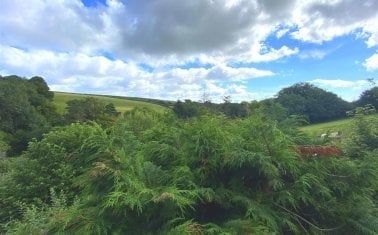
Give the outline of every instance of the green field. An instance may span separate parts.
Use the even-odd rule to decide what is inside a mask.
[[[350,131],[353,119],[351,118],[345,118],[347,119],[338,120],[324,123],[314,124],[302,127],[300,129],[311,136],[319,136],[324,133],[330,132],[341,131],[342,135],[346,135],[351,132]],[[373,115],[368,117],[369,118],[374,119],[378,119],[378,115]]]
[[[63,113],[65,109],[66,106],[66,102],[70,100],[83,98],[88,97],[94,97],[106,103],[113,103],[116,107],[116,109],[120,112],[124,112],[130,110],[131,110],[136,107],[147,107],[153,109],[157,111],[162,111],[166,109],[165,107],[155,104],[147,102],[133,100],[129,100],[125,98],[113,98],[104,96],[96,95],[77,94],[73,93],[54,92],[54,102],[57,107],[58,112]]]

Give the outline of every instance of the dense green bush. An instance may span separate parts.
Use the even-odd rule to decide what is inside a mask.
[[[257,114],[244,119],[229,119],[223,116],[207,115],[187,120],[178,119],[173,113],[162,114],[144,109],[137,109],[127,113],[112,126],[106,129],[96,124],[76,124],[53,131],[46,135],[43,140],[33,142],[21,158],[0,162],[0,194],[2,211],[0,217],[4,224],[13,218],[20,218],[4,228],[11,232],[23,234],[35,231],[43,233],[94,234],[296,234],[315,234],[326,233],[339,234],[377,234],[377,222],[376,193],[378,184],[376,150],[371,150],[370,142],[366,143],[366,151],[360,151],[358,157],[347,155],[340,157],[303,159],[295,153],[292,138],[283,132],[274,120]],[[51,187],[66,198],[58,207],[50,191]],[[19,211],[25,206],[29,208],[22,219]],[[362,138],[365,134],[358,131],[353,138]]]

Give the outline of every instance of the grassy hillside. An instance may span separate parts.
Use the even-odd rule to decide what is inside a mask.
[[[311,136],[319,136],[324,133],[331,132],[340,131],[345,134],[344,135],[349,133],[351,128],[352,120],[351,118],[345,118],[347,119],[338,120],[324,123],[314,124],[302,127],[301,130],[305,132]],[[374,119],[378,119],[378,115],[373,115],[368,118]]]
[[[124,97],[120,96],[106,95],[100,95],[102,96],[112,98],[124,99],[132,101],[138,101],[150,103],[159,105],[165,107],[171,107],[174,105],[175,101],[164,100],[148,98],[134,97]]]
[[[54,102],[56,105],[59,112],[62,113],[64,112],[66,106],[66,102],[73,99],[78,99],[88,97],[94,97],[106,103],[113,103],[116,107],[118,111],[123,112],[130,110],[136,107],[147,107],[156,110],[161,111],[165,109],[163,106],[152,103],[141,101],[131,100],[124,98],[115,98],[104,96],[96,95],[76,94],[72,93],[54,92]]]

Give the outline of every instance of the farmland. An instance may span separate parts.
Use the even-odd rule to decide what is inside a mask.
[[[304,132],[313,137],[318,136],[319,136],[324,133],[328,133],[332,132],[339,131],[344,135],[348,135],[351,131],[352,123],[353,119],[351,118],[344,118],[346,119],[342,119],[323,123],[313,124],[302,127],[300,129]],[[372,115],[367,118],[372,121],[374,120],[378,120],[378,115]]]
[[[162,106],[148,102],[132,100],[125,98],[116,98],[104,96],[96,95],[78,94],[74,93],[54,92],[54,102],[56,106],[59,113],[63,113],[65,109],[67,101],[75,99],[79,99],[87,97],[94,97],[106,103],[113,103],[118,111],[123,112],[131,110],[136,107],[146,107],[152,109],[156,111],[163,111],[165,108]]]

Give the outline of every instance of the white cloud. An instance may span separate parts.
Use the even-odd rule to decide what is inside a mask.
[[[364,64],[363,64],[369,72],[370,71],[378,70],[378,53],[376,53],[373,55],[367,59],[366,59]]]
[[[336,37],[352,33],[359,29],[366,33],[367,41],[367,45],[371,47],[378,45],[378,1],[374,0],[335,0],[331,1],[317,0],[310,0],[306,1],[297,1],[297,6],[293,9],[292,22],[298,29],[290,34],[294,37],[299,40],[316,43],[321,43],[325,41],[329,41]]]
[[[140,70],[134,62],[126,63],[120,60],[113,61],[101,56],[91,56],[81,53],[60,53],[44,50],[34,50],[26,51],[12,47],[0,45],[0,65],[10,71],[24,76],[37,75],[39,74],[44,76],[53,83],[63,81],[70,78],[70,76],[89,76],[98,79],[103,79],[104,77],[113,78],[126,75],[130,77],[136,77],[143,78],[147,76],[147,73]]]
[[[103,46],[105,38],[102,38],[105,32],[105,27],[100,20],[98,15],[102,11],[98,9],[87,10],[79,0],[63,1],[48,1],[32,0],[28,1],[16,0],[2,0],[0,11],[0,23],[1,43],[9,45],[16,45],[31,48],[39,48],[61,50],[71,51],[72,50],[85,51],[89,50],[92,46]]]
[[[369,82],[366,80],[362,80],[352,81],[337,79],[316,79],[308,82],[325,87],[338,88],[345,88],[360,89],[365,88],[369,86]]]
[[[270,76],[274,75],[274,73],[270,71],[264,70],[259,70],[255,68],[251,68],[247,67],[243,68],[235,68],[224,65],[216,65],[207,71],[206,77],[213,80],[227,80],[238,81],[245,80],[258,77],[263,77]]]
[[[362,92],[370,87],[372,85],[366,80],[356,80],[354,81],[338,79],[315,79],[311,81],[307,81],[322,88],[337,94],[342,98],[350,102],[357,100]]]
[[[256,47],[251,48],[251,50],[245,54],[240,55],[238,59],[241,61],[249,63],[254,62],[268,62],[277,60],[281,58],[291,56],[296,54],[300,51],[299,50],[298,48],[290,48],[286,46],[282,46],[282,47],[278,49],[274,49],[264,46],[266,45],[261,44]]]
[[[60,53],[43,50],[31,50],[27,51],[12,47],[0,45],[0,67],[7,68],[4,72],[6,74],[16,74],[28,77],[35,75],[39,75],[46,78],[52,89],[64,91],[70,91],[93,92],[107,94],[114,94],[128,96],[137,96],[167,99],[183,99],[187,98],[196,99],[200,99],[204,89],[209,91],[214,101],[220,101],[225,94],[232,94],[238,99],[244,98],[248,99],[252,96],[244,89],[234,89],[235,87],[242,86],[239,81],[261,77],[272,76],[273,72],[266,70],[260,70],[255,68],[247,67],[236,68],[228,66],[224,64],[218,64],[208,68],[190,68],[186,69],[182,68],[166,69],[162,67],[157,67],[150,71],[145,70],[133,62],[126,62],[119,60],[111,60],[103,56],[91,56],[81,53]]]
[[[327,51],[323,50],[307,50],[309,51],[304,51],[299,54],[299,58],[304,59],[323,59],[328,53]]]
[[[290,28],[285,28],[278,30],[276,33],[276,37],[279,38],[280,38],[287,34],[290,30]]]

